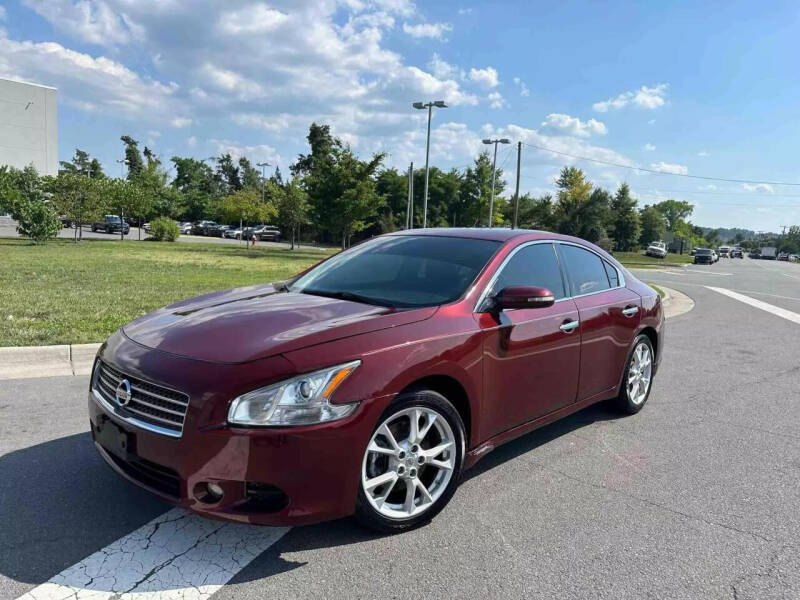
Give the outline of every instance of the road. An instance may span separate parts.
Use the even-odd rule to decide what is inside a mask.
[[[182,235],[178,238],[179,242],[234,244],[242,245],[243,241],[234,239],[188,235]],[[10,238],[19,237],[16,230],[16,222],[8,217],[0,217],[0,238]],[[82,239],[100,239],[109,241],[120,240],[119,234],[109,234],[102,232],[91,232],[91,225],[83,225],[82,230]],[[144,240],[148,235],[144,230],[140,232],[138,227],[131,227],[129,233],[124,239],[128,241],[135,241]],[[75,235],[75,228],[63,228],[58,233],[58,238],[73,239]],[[289,242],[274,242],[258,241],[258,246],[275,247],[289,247]],[[297,247],[309,248],[317,246],[309,246],[296,244]]]
[[[695,310],[668,321],[665,355],[648,404],[637,416],[623,417],[598,405],[497,449],[470,471],[450,505],[428,526],[399,536],[376,536],[348,520],[289,530],[236,526],[203,533],[212,522],[185,516],[118,478],[96,456],[87,434],[86,377],[50,378],[2,382],[0,394],[0,598],[57,598],[69,583],[78,588],[89,583],[104,599],[129,588],[115,580],[133,566],[152,575],[137,598],[214,598],[219,600],[278,598],[570,598],[771,599],[800,597],[800,416],[797,383],[800,377],[800,324],[789,317],[800,314],[800,266],[747,260],[723,260],[718,265],[642,272],[643,279],[682,291],[696,300]],[[97,564],[115,558],[122,547],[130,551],[112,581],[98,583]],[[768,304],[749,303],[724,291]]]

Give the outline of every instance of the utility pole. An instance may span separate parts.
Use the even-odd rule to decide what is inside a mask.
[[[272,166],[267,162],[263,162],[261,163],[257,163],[257,167],[258,166],[262,167],[262,204],[266,203],[265,202],[265,189],[266,185],[265,166]]]
[[[509,144],[510,140],[504,138],[500,139],[483,139],[481,143],[489,145],[494,144],[494,153],[492,175],[492,180],[490,201],[489,210],[489,219],[488,226],[490,229],[493,225],[493,210],[495,187],[496,173],[496,169],[497,147],[499,143]]]
[[[408,198],[407,202],[406,225],[406,229],[413,229],[413,161],[412,161],[409,168],[408,173]]]
[[[520,175],[521,161],[522,141],[518,141],[517,146],[517,159],[516,182],[514,208],[513,223],[512,228],[516,230],[518,223],[519,201]]]
[[[422,225],[424,229],[427,224],[427,209],[428,193],[429,171],[430,134],[431,129],[432,109],[435,106],[439,108],[447,108],[447,104],[442,100],[425,103],[415,102],[412,106],[416,109],[428,109],[427,135],[426,142],[426,156],[425,179],[424,191],[423,212],[423,221]]]

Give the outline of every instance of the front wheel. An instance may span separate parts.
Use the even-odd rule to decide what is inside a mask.
[[[643,407],[649,396],[652,381],[654,353],[652,344],[648,336],[642,334],[637,337],[628,358],[623,376],[619,394],[616,400],[618,407],[625,412],[632,414],[639,412]]]
[[[437,392],[426,390],[401,395],[382,415],[364,452],[355,517],[365,526],[383,532],[399,532],[411,529],[427,522],[443,509],[454,493],[457,486],[464,460],[465,432],[461,417],[450,402]]]

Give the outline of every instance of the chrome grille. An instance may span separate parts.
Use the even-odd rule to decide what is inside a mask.
[[[99,361],[96,368],[93,383],[93,390],[107,403],[117,416],[144,428],[176,437],[181,435],[189,400],[188,395],[124,374],[103,361]],[[116,389],[124,379],[130,383],[131,395],[129,402],[123,406],[116,399]]]

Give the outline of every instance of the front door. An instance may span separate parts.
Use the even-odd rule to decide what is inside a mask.
[[[491,436],[561,408],[575,401],[578,384],[580,356],[580,333],[576,325],[579,317],[575,302],[568,298],[553,244],[549,242],[524,245],[512,255],[501,269],[489,294],[500,292],[504,287],[521,285],[548,288],[557,300],[551,307],[509,310],[498,313],[482,312],[476,315],[483,334],[484,413],[482,431]]]

